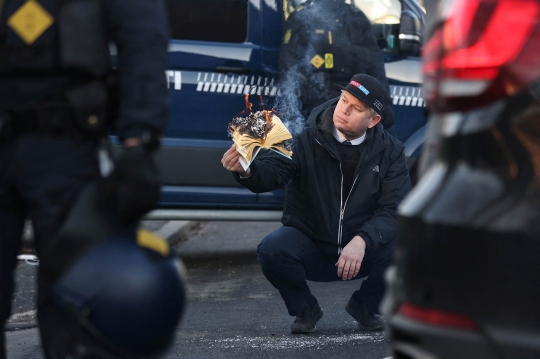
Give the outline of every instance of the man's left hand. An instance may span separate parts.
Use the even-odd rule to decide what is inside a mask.
[[[336,265],[338,269],[337,275],[344,280],[349,280],[356,276],[359,272],[365,254],[366,244],[363,238],[357,235],[344,247],[342,252]]]

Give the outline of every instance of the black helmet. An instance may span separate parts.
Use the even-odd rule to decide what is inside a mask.
[[[96,182],[84,189],[52,244],[41,258],[41,275],[48,283],[46,292],[40,287],[41,300],[38,313],[44,348],[50,358],[150,358],[161,354],[168,345],[181,318],[185,303],[185,289],[182,278],[183,265],[180,260],[172,251],[166,241],[148,231],[134,227],[119,228],[114,220],[107,221],[108,208],[96,194],[100,192],[102,182]]]

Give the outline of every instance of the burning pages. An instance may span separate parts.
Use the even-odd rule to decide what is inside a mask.
[[[292,154],[291,147],[285,142],[293,138],[290,133],[279,118],[272,111],[259,111],[250,114],[246,117],[237,117],[229,124],[228,129],[232,137],[238,151],[242,155],[239,160],[245,171],[257,155],[261,148],[273,150],[291,159]]]

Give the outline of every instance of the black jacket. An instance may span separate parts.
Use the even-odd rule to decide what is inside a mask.
[[[306,129],[295,139],[292,161],[270,150],[258,156],[251,165],[252,171],[251,176],[243,180],[235,173],[234,175],[238,182],[255,193],[266,192],[282,187],[286,188],[285,200],[282,221],[283,225],[295,227],[311,238],[326,255],[339,257],[344,246],[357,234],[363,237],[367,245],[367,252],[375,250],[392,250],[397,226],[397,206],[411,188],[408,170],[401,142],[385,132],[380,124],[368,130],[366,139],[355,174],[355,180],[350,194],[342,193],[343,180],[339,156],[333,135],[332,108],[338,100],[334,99],[314,109],[309,118]]]

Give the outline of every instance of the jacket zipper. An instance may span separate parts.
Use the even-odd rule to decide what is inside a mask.
[[[340,194],[340,213],[338,227],[338,236],[337,240],[338,248],[338,256],[341,255],[342,250],[341,246],[342,232],[342,224],[343,220],[346,200],[344,205],[343,200],[343,174],[340,160],[334,156],[332,154],[326,147],[321,144],[317,138],[315,138],[316,142],[326,150],[327,150],[331,157],[332,157],[338,161],[339,163],[341,177]],[[356,177],[353,183],[353,184],[353,186],[356,179]]]
[[[341,161],[339,161],[340,165],[341,180],[340,201],[340,214],[338,232],[338,255],[340,255],[342,250],[341,246],[342,232],[342,225],[344,214],[344,213],[346,202],[348,198],[345,201],[345,203],[343,203],[343,184],[344,180],[343,175],[341,163]]]
[[[360,172],[358,172],[358,173],[355,177],[350,190],[344,203],[341,210],[340,225],[339,235],[338,250],[338,254],[340,255],[342,250],[341,246],[343,221],[345,208],[349,198],[352,193],[355,184],[359,176]],[[377,155],[380,151],[378,151],[378,152],[374,154],[365,161],[366,164],[368,162]],[[343,172],[342,174],[342,192],[343,190]],[[340,171],[341,169],[341,161],[340,163]],[[363,162],[361,166],[365,165],[364,164]]]
[[[345,208],[348,200],[353,189],[359,175],[358,173],[355,177],[352,185],[348,195],[347,196],[341,210],[340,223],[339,235],[338,250],[338,254],[340,255],[342,250],[341,246],[342,234],[343,221]],[[342,192],[343,190],[343,172],[342,174]],[[341,166],[340,164],[340,168],[341,170]]]
[[[338,237],[337,241],[338,245],[338,256],[341,255],[342,250],[341,246],[342,238],[342,233],[344,213],[347,202],[353,189],[357,179],[358,179],[359,173],[355,176],[353,183],[344,203],[343,200],[343,174],[340,160],[334,156],[332,154],[326,147],[321,144],[317,138],[315,138],[316,142],[326,150],[327,150],[331,157],[338,160],[340,168],[341,178],[340,202],[340,212],[338,232]],[[367,159],[365,162],[368,162],[377,155],[381,151],[377,151],[377,152]]]

